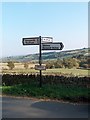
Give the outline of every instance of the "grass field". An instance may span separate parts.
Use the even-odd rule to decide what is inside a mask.
[[[73,75],[78,76],[88,76],[89,74],[88,75],[88,70],[76,69],[71,69],[65,68],[67,69],[63,68],[59,68],[55,69],[49,69],[44,72],[46,73],[59,74]]]
[[[31,64],[33,63],[29,64],[29,68],[27,69],[24,68],[24,64],[22,63],[13,63],[15,64],[15,68],[13,70],[9,70],[8,65],[7,67],[7,63],[0,63],[0,72],[10,74],[8,73],[13,73],[24,74],[25,73],[26,74],[37,73],[38,75],[39,71],[34,69],[35,66],[35,64]],[[78,69],[72,68],[74,69],[62,68],[58,68],[56,69],[48,69],[41,72],[44,74],[57,74],[62,75],[60,74],[64,75],[68,75],[73,76],[71,75],[78,76],[88,76],[89,74],[89,72],[90,70],[82,69]],[[32,67],[33,69],[31,69]],[[2,72],[1,70],[2,68]]]
[[[58,68],[56,69],[51,69],[43,70],[42,73],[45,74],[52,74],[63,75],[67,75],[74,76],[72,75],[77,76],[89,76],[89,72],[90,70],[78,69],[74,69],[62,68]],[[34,69],[15,69],[11,70],[2,70],[2,73],[8,73],[6,74],[12,73],[25,74],[31,74],[35,73],[39,74],[39,71]]]

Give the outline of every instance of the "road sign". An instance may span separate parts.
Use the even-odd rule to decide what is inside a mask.
[[[42,43],[41,48],[43,50],[62,50],[64,46],[62,42],[57,42],[59,43],[54,42],[56,43]]]
[[[39,45],[39,40],[40,42],[39,37],[33,37],[31,38],[23,38],[22,41],[23,45]]]
[[[40,71],[40,87],[42,87],[42,70],[46,70],[46,66],[42,65],[42,55],[41,50],[62,50],[64,46],[62,42],[53,43],[53,38],[51,37],[44,37],[38,36],[40,37],[36,37],[24,38],[22,40],[23,45],[39,45],[39,65],[35,65],[35,69]]]
[[[53,38],[51,37],[41,37],[41,43],[52,43],[53,42]]]
[[[40,65],[35,65],[35,70],[46,70],[46,66]]]

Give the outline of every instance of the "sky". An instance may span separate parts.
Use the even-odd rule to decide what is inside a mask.
[[[22,45],[22,38],[27,37],[36,37],[40,36],[45,37],[53,37],[53,42],[62,42],[64,45],[64,47],[62,51],[69,50],[85,48],[89,47],[88,46],[88,2],[3,2],[2,5],[2,57],[9,56],[24,55],[38,53],[39,51],[39,46],[37,45],[38,46],[33,45],[25,46]]]

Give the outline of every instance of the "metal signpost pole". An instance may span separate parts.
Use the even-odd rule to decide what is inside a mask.
[[[40,41],[39,48],[39,61],[40,67],[42,63],[41,50],[41,36],[39,36]],[[42,87],[42,70],[40,70],[40,87]]]

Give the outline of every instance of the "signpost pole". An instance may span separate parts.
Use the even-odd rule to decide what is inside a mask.
[[[40,67],[42,63],[41,50],[41,36],[39,36],[40,41],[39,48],[39,61]],[[42,87],[42,70],[40,70],[40,87]]]

